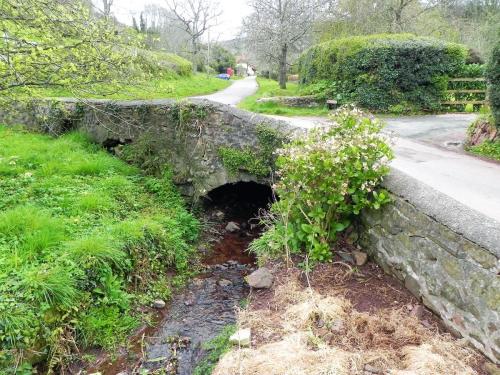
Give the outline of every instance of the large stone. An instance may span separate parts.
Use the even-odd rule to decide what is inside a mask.
[[[229,340],[231,344],[236,345],[242,347],[246,347],[250,346],[251,338],[251,332],[250,328],[245,328],[239,330],[232,335],[231,335]]]
[[[246,277],[245,279],[250,287],[259,289],[264,288],[270,288],[272,285],[274,277],[268,269],[264,267],[258,269]]]

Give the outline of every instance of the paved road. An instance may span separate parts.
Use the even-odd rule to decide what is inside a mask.
[[[500,222],[500,164],[479,159],[465,153],[462,146],[468,125],[474,120],[475,114],[446,114],[440,115],[397,117],[383,118],[387,123],[386,131],[394,133],[394,149],[396,157],[391,166],[396,168],[473,209],[482,213]],[[246,97],[253,94],[258,88],[254,77],[249,77],[243,80],[237,81],[228,88],[218,93],[206,96],[205,98],[226,104],[235,105]],[[328,119],[319,117],[298,117],[268,116],[286,121],[295,127],[308,128],[327,125]]]
[[[443,114],[441,115],[413,116],[383,118],[387,124],[386,129],[393,132],[397,135],[404,138],[424,143],[433,146],[446,148],[460,150],[464,140],[465,140],[467,127],[476,119],[476,114]]]
[[[240,80],[236,80],[227,88],[221,91],[209,95],[197,97],[195,98],[199,98],[208,99],[217,102],[234,106],[240,102],[247,97],[253,95],[257,91],[258,87],[255,76],[250,76]]]

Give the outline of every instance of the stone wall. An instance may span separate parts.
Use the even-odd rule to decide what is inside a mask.
[[[466,338],[489,358],[498,364],[500,357],[500,282],[499,278],[500,264],[500,223],[488,218],[393,168],[384,185],[391,193],[393,202],[380,210],[363,212],[362,219],[361,244],[385,271],[397,277],[416,296],[422,300],[423,304],[439,315],[450,330]]]
[[[72,129],[79,129],[90,135],[93,140],[108,147],[131,143],[140,143],[146,152],[154,159],[159,159],[169,165],[173,172],[174,181],[184,195],[194,197],[200,196],[224,184],[239,181],[254,181],[268,184],[267,176],[250,174],[243,165],[235,171],[225,167],[220,152],[221,147],[243,151],[256,157],[262,147],[257,133],[263,127],[273,129],[286,138],[292,131],[287,123],[202,99],[178,102],[171,100],[125,101],[98,100],[82,101],[67,100],[35,102],[16,108],[3,109],[0,114],[0,123],[20,123],[33,128],[57,135]]]
[[[276,97],[266,97],[258,99],[256,103],[275,103],[280,104],[291,107],[295,107],[310,108],[319,107],[320,103],[315,96],[280,96]]]

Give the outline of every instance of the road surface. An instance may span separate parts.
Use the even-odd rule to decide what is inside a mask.
[[[234,106],[240,102],[247,97],[253,95],[257,91],[258,87],[255,76],[250,76],[239,80],[235,80],[230,86],[225,89],[210,95],[200,96],[194,98],[199,98],[206,99],[220,103]]]

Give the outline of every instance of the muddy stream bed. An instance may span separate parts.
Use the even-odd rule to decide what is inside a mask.
[[[162,374],[191,375],[197,365],[207,354],[201,345],[214,338],[227,326],[236,322],[236,313],[241,301],[248,296],[249,288],[243,278],[255,269],[255,258],[248,253],[248,246],[252,240],[260,235],[261,229],[256,224],[255,217],[260,209],[268,205],[272,194],[268,187],[252,183],[239,183],[214,190],[204,202],[204,216],[211,222],[209,240],[205,248],[200,251],[204,252],[202,263],[203,271],[195,277],[167,303],[166,309],[158,310],[154,326],[146,327],[135,335],[128,350],[120,355],[115,360],[102,362],[89,372],[99,372],[104,375],[115,375],[119,373],[136,374],[144,370],[154,371],[161,369]],[[239,229],[232,231],[225,229],[229,222],[236,223]]]

